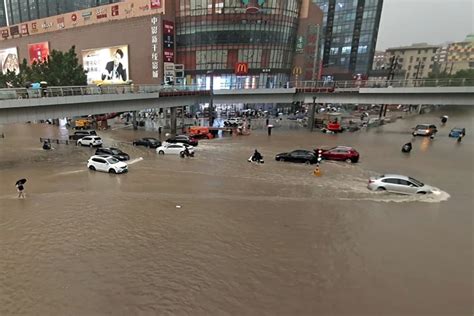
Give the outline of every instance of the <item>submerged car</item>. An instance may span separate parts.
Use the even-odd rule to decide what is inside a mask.
[[[286,153],[281,153],[277,155],[276,154],[275,160],[278,161],[285,161],[299,163],[313,164],[318,162],[318,158],[316,154],[314,152],[306,150],[294,150],[294,151]]]
[[[415,127],[413,132],[413,136],[431,136],[437,133],[437,129],[435,125],[431,124],[420,124]]]
[[[160,146],[161,144],[161,142],[155,138],[154,138],[146,137],[148,138],[143,138],[133,141],[132,145],[133,144],[135,146],[143,146],[151,148],[156,148]]]
[[[163,143],[163,145],[157,148],[156,152],[161,155],[170,154],[180,154],[184,153],[184,152],[187,147],[190,154],[194,154],[194,147],[186,144],[178,143]]]
[[[321,150],[321,157],[324,159],[328,160],[345,161],[351,163],[355,163],[359,161],[359,157],[360,157],[359,153],[353,148],[351,147],[341,146],[338,146],[328,149],[319,148],[321,149],[315,149],[316,156],[317,154],[318,156],[318,151]]]
[[[376,177],[370,177],[368,184],[368,189],[375,191],[384,191],[397,193],[404,194],[421,194],[438,193],[439,191],[437,188],[427,185],[413,178],[402,175],[391,174],[387,174]]]
[[[112,156],[117,159],[121,161],[125,161],[130,159],[130,156],[126,153],[117,148],[116,148],[110,147],[112,148],[98,148],[95,153],[95,155],[108,155]]]
[[[454,137],[456,138],[461,136],[465,136],[465,128],[458,128],[456,127],[452,129],[449,134],[449,137]]]
[[[177,136],[170,138],[166,140],[166,143],[180,143],[189,145],[194,146],[198,146],[198,140],[192,137],[185,135],[177,135]]]
[[[128,171],[128,165],[124,162],[120,161],[117,159],[109,155],[95,155],[90,157],[88,161],[87,166],[90,170],[97,171],[112,173],[124,173]]]
[[[101,138],[97,136],[86,136],[84,137],[83,137],[78,140],[77,141],[77,145],[94,147],[98,146],[102,146],[103,143]]]

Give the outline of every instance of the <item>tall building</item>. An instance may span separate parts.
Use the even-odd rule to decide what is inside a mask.
[[[372,70],[376,70],[385,69],[386,63],[385,55],[385,51],[376,51],[374,55],[373,61]]]
[[[188,83],[210,86],[211,78],[215,89],[223,86],[236,85],[244,87],[263,86],[281,86],[292,80],[311,80],[318,78],[318,62],[314,63],[317,54],[318,28],[322,22],[322,11],[308,0],[273,0],[269,1],[255,0],[251,1],[239,0],[176,0],[176,28],[177,64],[183,64]],[[307,55],[311,57],[311,61],[303,57]]]
[[[123,0],[2,0],[0,7],[0,27],[5,26],[8,24],[11,25],[38,19],[62,14],[84,9],[122,1]]]
[[[336,79],[348,79],[357,74],[367,75],[372,68],[372,64],[375,51],[383,2],[383,0],[313,0],[324,12],[323,28],[322,57],[323,76],[332,76]]]
[[[461,70],[474,69],[474,38],[471,34],[462,42],[457,42],[449,44],[447,48],[447,56],[445,65],[440,64],[440,70],[453,74]]]
[[[429,45],[425,43],[418,43],[410,46],[396,47],[387,49],[386,54],[386,63],[388,64],[390,59],[394,56],[398,59],[398,69],[404,70],[406,72],[405,79],[417,79],[426,78],[433,71],[436,66],[435,61],[441,48],[441,45]]]

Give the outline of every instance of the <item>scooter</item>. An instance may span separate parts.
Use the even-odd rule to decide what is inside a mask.
[[[257,160],[253,158],[253,155],[249,157],[248,162],[251,162],[257,164],[263,164],[264,162],[264,160],[263,159],[259,159]]]
[[[188,152],[188,153],[184,151],[183,150],[180,154],[180,157],[182,158],[189,157],[187,158],[191,157],[194,157],[194,152]]]

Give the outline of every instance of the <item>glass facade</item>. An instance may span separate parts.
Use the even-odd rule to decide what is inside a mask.
[[[214,86],[219,85],[239,84],[246,85],[277,85],[286,82],[291,72],[293,59],[301,0],[277,0],[257,1],[221,0],[177,0],[176,22],[177,64],[184,64],[186,74],[192,76],[194,82],[209,85],[208,75],[211,70],[214,75]],[[248,63],[248,76],[237,76],[233,74],[236,63]]]
[[[119,2],[122,0],[40,0],[3,0],[0,9],[0,26],[7,26],[7,21],[5,11],[5,4],[8,12],[9,24],[11,25],[32,20],[79,10],[111,3]]]
[[[322,56],[323,74],[328,75],[332,73],[349,75],[360,74],[367,75],[372,66],[373,59],[375,51],[383,0],[312,0],[324,11],[323,27]]]

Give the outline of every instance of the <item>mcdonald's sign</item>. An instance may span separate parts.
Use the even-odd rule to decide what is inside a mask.
[[[248,63],[244,62],[239,62],[235,64],[235,74],[238,75],[242,76],[243,75],[247,75],[248,73],[249,68],[248,67]]]
[[[292,74],[298,76],[296,75],[301,75],[302,73],[302,68],[298,66],[295,66],[293,69]]]

